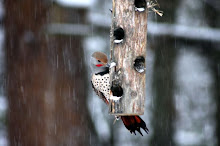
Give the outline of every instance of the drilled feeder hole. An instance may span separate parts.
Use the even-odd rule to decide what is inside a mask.
[[[145,11],[146,7],[146,0],[135,0],[134,4],[135,6],[135,10],[141,12]]]
[[[114,31],[114,43],[118,43],[116,44],[123,42],[124,36],[125,35],[124,31],[120,26],[118,29],[117,27]]]
[[[111,87],[112,96],[109,98],[116,101],[120,99],[121,98],[123,94],[123,90],[121,86],[117,84],[113,84]]]
[[[134,68],[137,72],[142,73],[145,71],[145,58],[143,56],[139,56],[135,59],[134,64]]]

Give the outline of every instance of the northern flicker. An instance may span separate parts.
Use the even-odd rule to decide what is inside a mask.
[[[108,64],[108,60],[106,55],[104,53],[100,52],[96,52],[92,54],[90,63],[92,71],[92,76],[91,80],[92,86],[97,95],[108,105],[109,104],[110,88],[110,80],[109,69],[110,65]],[[120,117],[123,122],[125,126],[131,133],[132,135],[132,132],[136,135],[135,131],[137,131],[143,136],[142,132],[141,134],[140,128],[141,128],[147,133],[149,132],[148,128],[146,126],[145,122],[138,116],[122,116]]]

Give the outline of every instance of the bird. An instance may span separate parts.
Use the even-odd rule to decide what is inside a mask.
[[[91,80],[92,86],[97,95],[104,101],[107,106],[109,104],[110,90],[110,77],[109,70],[111,65],[108,64],[108,60],[107,55],[101,52],[94,52],[91,56],[90,62],[90,66],[92,71],[92,75]],[[136,136],[136,132],[134,131],[138,131],[143,137],[143,135],[140,129],[141,128],[148,134],[149,131],[145,123],[140,117],[135,115],[136,116],[120,116],[120,118],[123,122],[124,126],[129,130],[132,135],[133,132]]]

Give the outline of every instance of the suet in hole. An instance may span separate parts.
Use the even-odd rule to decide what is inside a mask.
[[[120,26],[118,29],[117,27],[114,31],[114,43],[119,43],[123,42],[124,36],[125,35],[124,31]]]
[[[135,6],[135,10],[141,12],[145,11],[146,7],[146,0],[135,0],[134,4]]]
[[[116,97],[121,98],[123,94],[123,90],[121,86],[117,84],[113,84],[111,87],[111,90],[114,97]]]
[[[134,64],[134,68],[137,72],[142,73],[145,71],[145,58],[143,56],[139,56],[135,59]]]

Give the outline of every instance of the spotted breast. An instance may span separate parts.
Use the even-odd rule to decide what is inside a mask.
[[[102,93],[109,102],[110,83],[110,78],[109,74],[101,75],[97,74],[99,75],[95,75],[95,73],[92,77],[92,83],[95,89],[101,92],[102,92]]]

